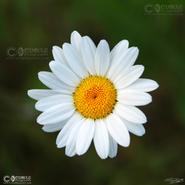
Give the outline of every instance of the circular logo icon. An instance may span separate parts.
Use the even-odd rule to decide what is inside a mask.
[[[18,52],[18,56],[23,56],[24,54],[24,49],[21,47],[19,47],[17,51]]]
[[[15,181],[15,176],[11,176],[10,180],[13,182]]]

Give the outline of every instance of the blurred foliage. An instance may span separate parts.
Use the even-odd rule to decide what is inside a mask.
[[[138,1],[112,0],[63,0],[59,1],[45,0],[0,0],[0,7],[0,120],[1,137],[0,142],[0,170],[1,178],[5,175],[31,175],[33,185],[52,184],[100,185],[139,185],[159,185],[166,184],[165,179],[171,177],[184,177],[185,172],[184,165],[185,147],[184,143],[185,119],[185,25],[184,1],[180,0],[154,1],[142,0]],[[57,133],[48,134],[44,133],[35,121],[38,114],[34,109],[34,101],[27,97],[26,93],[27,89],[38,88],[44,88],[37,78],[37,72],[48,69],[48,62],[52,60],[51,49],[53,45],[61,46],[63,42],[68,42],[70,34],[73,30],[77,30],[83,35],[90,35],[97,45],[100,39],[106,38],[112,48],[119,40],[128,39],[131,45],[137,45],[141,51],[137,62],[145,65],[144,77],[152,78],[159,82],[160,87],[157,91],[152,93],[153,97],[153,103],[143,108],[148,118],[148,124],[146,124],[146,135],[141,138],[131,135],[131,144],[129,148],[120,148],[116,159],[100,160],[92,147],[88,153],[81,157],[68,158],[64,154],[64,150],[56,149],[55,140]],[[12,48],[48,48],[48,55],[44,57],[10,57],[8,51]],[[153,6],[163,4],[182,5],[183,9],[182,13],[177,12],[172,14],[152,14],[147,12],[146,8],[149,4]]]

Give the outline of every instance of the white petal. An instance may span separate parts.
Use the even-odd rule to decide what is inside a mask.
[[[39,100],[45,97],[48,97],[49,96],[58,94],[59,93],[53,90],[50,90],[46,89],[48,90],[44,89],[31,89],[33,90],[28,90],[27,92],[28,96],[29,96],[34,99],[37,100]]]
[[[137,90],[145,92],[149,92],[154,90],[158,88],[159,86],[157,82],[153,80],[149,79],[145,79],[141,78],[139,79],[133,83],[133,84],[128,87],[128,89],[135,90]]]
[[[122,146],[127,147],[129,146],[130,142],[130,137],[128,131],[126,127],[120,118],[116,114],[112,114],[108,116],[106,120],[107,124],[107,127],[111,136],[113,137],[116,142]]]
[[[94,60],[96,59],[94,59],[95,55],[96,47],[92,40],[88,37],[86,36],[82,38],[81,49],[81,53],[84,65],[85,65],[88,71],[91,75],[94,75],[96,73],[95,68]]]
[[[52,89],[63,91],[65,94],[65,92],[69,94],[70,92],[71,94],[72,89],[71,87],[65,84],[57,78],[54,74],[50,72],[42,71],[43,72],[39,72],[38,75],[39,80],[48,87]]]
[[[104,159],[108,157],[109,151],[109,138],[108,131],[103,120],[98,120],[96,121],[95,122],[95,129],[94,142],[95,148],[97,152],[97,154],[101,157],[99,158]]]
[[[66,147],[65,151],[65,155],[69,157],[73,157],[76,153],[75,146],[75,142],[71,142],[73,143],[67,146]]]
[[[133,65],[135,62],[137,58],[139,53],[139,49],[136,47],[132,47],[127,50],[127,54],[125,55],[124,60],[123,58],[125,65],[126,63],[125,67],[129,67]]]
[[[60,62],[63,64],[65,64],[66,63],[65,58],[63,54],[63,50],[59,47],[57,46],[53,46],[53,47],[52,51],[53,55],[55,61]]]
[[[71,86],[76,87],[76,84],[77,86],[80,80],[66,65],[56,62],[53,62],[53,61],[49,63],[49,65],[53,73],[62,81],[67,84]]]
[[[74,156],[76,152],[76,141],[80,127],[81,127],[83,121],[82,121],[75,123],[73,127],[72,127],[70,132],[66,143],[65,154],[70,157]]]
[[[64,95],[60,94],[59,95],[55,95],[44,98],[43,98],[40,100],[35,104],[35,108],[40,111],[44,111],[52,107],[60,104],[63,105],[61,104],[65,105],[72,104],[73,100],[72,101],[72,96],[68,95]]]
[[[37,117],[37,122],[42,125],[49,124],[51,124],[59,122],[64,120],[71,116],[73,114],[74,110],[73,104],[60,104],[58,105],[57,105],[46,110],[46,111],[39,115],[38,119]]]
[[[76,73],[79,77],[83,78],[88,75],[88,73],[84,66],[83,65],[83,64],[79,55],[75,49],[76,48],[71,47],[73,46],[67,43],[66,43],[64,44],[63,45],[63,49],[65,57],[67,60],[68,64],[75,74]]]
[[[71,34],[71,43],[73,47],[79,51],[80,50],[81,36],[77,31],[73,31]]]
[[[77,138],[76,147],[76,153],[79,155],[81,155],[85,153],[88,149],[91,143],[92,139],[94,135],[94,131],[95,125],[93,120],[92,120],[89,119],[85,120],[80,128]]]
[[[117,88],[118,89],[122,89],[128,86],[137,80],[142,74],[144,70],[144,66],[142,65],[134,65],[136,66],[132,66],[128,71],[127,74],[125,74],[120,77],[115,79],[115,84]]]
[[[111,54],[111,66],[114,65],[115,65],[115,63],[119,60],[122,55],[128,48],[129,44],[127,40],[123,40],[121,41],[112,49]]]
[[[118,46],[116,45],[111,52],[111,64],[107,73],[107,77],[111,79],[114,79],[119,73],[117,75],[117,71],[119,67],[123,65],[125,66],[125,64],[123,60],[128,51],[129,50],[126,42],[123,42],[123,44],[119,44],[118,42]],[[115,71],[116,72],[116,76],[115,73]],[[123,73],[123,70],[122,71]]]
[[[78,124],[77,123],[82,121],[82,117],[77,113],[74,113],[74,114],[67,122],[63,128],[60,132],[57,137],[56,142],[58,148],[61,148],[65,146],[69,135],[72,127],[76,125],[74,124]]]
[[[48,132],[55,132],[61,130],[66,123],[68,121],[64,120],[66,121],[62,121],[58,123],[54,124],[45,125],[42,127],[43,131]]]
[[[114,62],[111,66],[107,75],[110,79],[115,80],[115,79],[118,75],[123,73],[129,69],[129,67],[131,67],[135,62],[138,55],[139,51],[137,47],[132,47],[126,50],[121,54],[119,59],[116,59],[118,60]]]
[[[116,105],[115,110],[116,113],[121,117],[129,121],[140,124],[146,123],[147,121],[146,117],[143,112],[136,107],[127,105],[122,105],[122,104],[118,102]]]
[[[95,67],[97,75],[103,75],[101,76],[105,75],[109,67],[110,63],[110,51],[108,43],[104,40],[101,40],[97,47],[95,55]]]
[[[130,132],[134,134],[135,135],[139,136],[143,136],[145,133],[145,129],[143,125],[141,124],[137,124],[129,122],[130,121],[123,120],[124,123],[129,131]]]
[[[117,142],[113,139],[111,135],[109,133],[109,156],[110,158],[114,158],[117,154],[118,148]]]
[[[148,93],[132,90],[121,90],[123,91],[118,91],[118,99],[117,97],[118,101],[119,101],[123,104],[128,105],[140,106],[148,104],[152,102],[152,97]]]

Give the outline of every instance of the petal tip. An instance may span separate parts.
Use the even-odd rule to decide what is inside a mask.
[[[73,31],[72,31],[71,35],[76,35],[81,36],[79,32],[75,30]]]
[[[29,97],[34,99],[32,93],[34,90],[35,89],[29,89],[31,90],[27,90],[27,94]]]
[[[27,90],[27,94],[30,98],[31,96],[31,91],[33,90]]]
[[[155,91],[158,87],[159,89],[159,85],[155,80],[155,89],[154,89]]]
[[[41,115],[37,117],[36,122],[41,125],[44,125],[42,118],[40,117],[42,114]]]

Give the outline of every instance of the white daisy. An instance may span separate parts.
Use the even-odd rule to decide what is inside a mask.
[[[114,158],[117,154],[118,144],[124,147],[128,147],[130,143],[130,132],[138,136],[142,136],[145,132],[143,124],[147,122],[146,117],[143,112],[136,107],[146,105],[152,101],[152,97],[147,93],[158,88],[158,84],[152,80],[140,78],[144,70],[144,65],[134,65],[139,52],[138,47],[128,47],[128,40],[122,40],[110,51],[108,43],[104,40],[100,41],[97,47],[91,39],[87,36],[82,37],[78,32],[74,31],[71,35],[71,43],[64,43],[62,49],[57,46],[53,46],[53,54],[54,60],[49,63],[52,72],[39,72],[38,76],[41,82],[51,89],[28,90],[28,95],[37,101],[35,108],[43,113],[37,118],[37,122],[42,125],[45,132],[49,132],[60,131],[57,137],[56,142],[58,148],[65,147],[65,154],[68,156],[81,155],[85,153],[93,140],[97,154],[103,159],[109,157]]]

